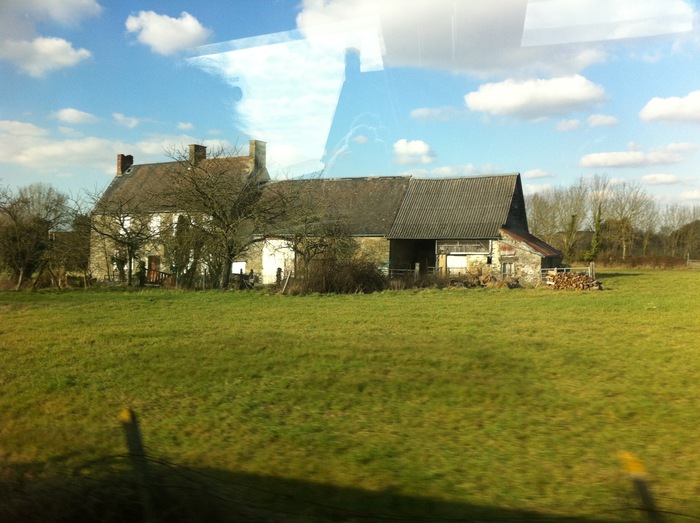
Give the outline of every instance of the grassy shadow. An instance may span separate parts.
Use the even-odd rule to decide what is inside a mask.
[[[42,469],[43,465],[31,464],[4,466],[0,469],[0,521],[56,523],[81,522],[87,523],[138,522],[200,523],[207,522],[332,522],[387,521],[420,522],[457,521],[484,522],[529,522],[598,523],[640,520],[639,511],[624,507],[595,519],[547,515],[534,512],[458,503],[435,499],[407,496],[389,490],[374,492],[350,488],[343,488],[301,481],[217,470],[188,468],[157,460],[149,460],[149,475],[148,488],[138,481],[131,470],[127,456],[116,456],[92,462],[64,474],[42,472],[38,477],[33,471]]]

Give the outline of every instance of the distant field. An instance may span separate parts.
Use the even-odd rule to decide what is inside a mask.
[[[156,519],[190,521],[237,515],[251,520],[422,521],[644,521],[617,456],[623,449],[638,454],[649,470],[652,488],[661,510],[700,517],[700,271],[639,271],[599,273],[605,290],[588,292],[515,289],[400,291],[366,295],[289,297],[257,292],[198,292],[111,289],[63,292],[0,293],[0,521],[113,521],[141,515],[117,415],[128,406],[139,415],[150,458]],[[692,521],[684,516],[666,514],[665,521]]]

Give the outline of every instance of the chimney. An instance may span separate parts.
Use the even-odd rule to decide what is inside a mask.
[[[117,154],[117,169],[116,176],[120,176],[133,165],[133,156],[131,155]]]
[[[206,159],[206,151],[207,147],[203,145],[195,144],[189,144],[189,162],[194,165],[200,161]]]
[[[257,140],[250,140],[249,145],[249,153],[250,161],[254,170],[262,170],[266,168],[266,142],[261,141]]]

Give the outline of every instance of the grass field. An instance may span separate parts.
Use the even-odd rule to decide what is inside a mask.
[[[0,293],[0,521],[117,521],[142,515],[117,414],[128,406],[138,414],[151,461],[155,520],[202,521],[225,517],[265,521],[441,521],[645,521],[618,459],[619,451],[633,451],[647,466],[652,489],[667,522],[700,519],[700,307],[700,271],[644,271],[599,273],[604,292],[552,291],[544,288],[401,291],[345,296],[281,296],[260,292],[198,292],[110,289],[62,292]]]

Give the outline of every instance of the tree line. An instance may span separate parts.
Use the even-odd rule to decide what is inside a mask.
[[[644,263],[642,259],[677,258],[676,263],[689,256],[695,259],[700,258],[700,205],[660,204],[637,182],[629,181],[617,182],[605,176],[597,175],[590,178],[581,178],[569,186],[550,188],[544,191],[531,194],[525,198],[530,232],[561,251],[565,261],[570,264],[579,261],[599,261],[607,263],[639,262]]]

